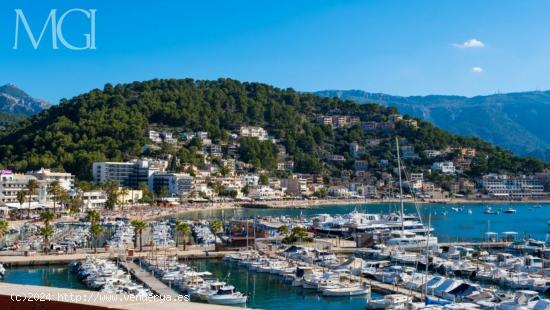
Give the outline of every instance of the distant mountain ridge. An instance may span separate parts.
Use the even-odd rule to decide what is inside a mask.
[[[0,87],[0,113],[7,114],[11,114],[19,116],[29,116],[40,112],[50,107],[52,105],[45,100],[33,98],[14,84],[7,84]]]
[[[397,107],[401,113],[415,116],[433,123],[437,126],[460,135],[471,136],[476,136],[523,156],[532,156],[550,162],[550,132],[548,123],[550,119],[550,91],[536,91],[500,94],[470,97],[437,95],[401,97],[378,93],[371,93],[360,90],[325,90],[316,92],[317,95],[328,97],[337,97],[341,99],[364,103],[368,102]]]

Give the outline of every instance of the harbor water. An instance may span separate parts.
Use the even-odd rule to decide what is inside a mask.
[[[64,265],[52,265],[48,266],[18,267],[6,267],[6,274],[0,281],[2,282],[27,285],[42,286],[76,289],[87,289],[85,285],[77,279],[76,274],[72,272],[68,266]]]
[[[547,223],[550,219],[550,204],[508,203],[504,204],[490,204],[493,210],[500,214],[484,214],[487,204],[417,204],[425,223],[427,220],[427,214],[432,213],[432,225],[440,242],[471,241],[478,241],[483,240],[486,232],[490,231],[498,233],[514,231],[518,233],[519,239],[528,236],[541,240],[546,240],[550,227]],[[345,205],[331,205],[305,208],[301,209],[291,208],[279,208],[259,209],[245,208],[225,210],[207,210],[184,214],[181,218],[192,219],[246,217],[286,216],[290,217],[311,216],[322,213],[333,214],[345,214],[355,210],[366,213],[388,214],[392,212],[397,213],[399,208],[398,202],[391,204],[367,204]],[[414,204],[405,204],[405,212],[409,214],[417,213]],[[516,209],[516,213],[503,213],[508,208]]]
[[[255,272],[238,265],[225,262],[221,260],[198,260],[187,263],[202,271],[208,271],[221,280],[231,284],[239,291],[248,295],[249,299],[246,306],[251,308],[272,309],[283,309],[287,310],[296,309],[329,309],[333,310],[358,309],[364,309],[367,302],[367,296],[343,297],[324,297],[312,290],[306,290],[283,283],[281,276]],[[374,292],[370,295],[375,299],[383,296]]]

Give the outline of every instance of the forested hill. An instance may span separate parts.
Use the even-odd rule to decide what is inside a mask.
[[[299,93],[291,89],[280,89],[260,83],[244,83],[228,79],[221,79],[213,81],[186,80],[154,80],[113,86],[108,83],[103,90],[96,89],[60,103],[7,129],[0,138],[0,156],[3,166],[18,170],[36,169],[43,166],[62,169],[74,173],[81,179],[90,179],[92,161],[100,160],[127,160],[141,155],[148,140],[145,132],[150,128],[165,127],[176,133],[184,131],[207,131],[216,143],[224,144],[231,132],[239,129],[241,125],[253,125],[262,126],[284,146],[288,154],[295,162],[295,171],[300,172],[334,174],[350,165],[349,143],[356,141],[362,144],[373,134],[364,132],[359,125],[342,128],[335,128],[315,122],[318,116],[335,115],[350,115],[359,117],[362,122],[371,121],[381,122],[387,120],[389,115],[396,113],[395,109],[373,104],[359,104],[335,98],[325,98],[310,94]],[[513,173],[529,173],[543,169],[545,164],[537,160],[520,158],[477,139],[459,137],[436,128],[426,122],[420,122],[417,129],[406,126],[400,122],[390,135],[399,135],[406,144],[414,146],[417,152],[427,149],[442,149],[448,147],[476,147],[479,153],[472,163],[471,174],[502,171]],[[386,137],[385,142],[360,156],[375,168],[381,159],[393,159],[395,153],[391,138]],[[343,154],[347,160],[343,163],[335,164],[326,159],[332,154]],[[166,149],[177,156],[185,152],[175,149]],[[421,165],[425,159],[421,158],[415,164]],[[181,161],[186,161],[185,156],[181,156]]]
[[[535,91],[512,93],[504,93],[485,96],[478,96],[472,97],[436,95],[403,97],[376,93],[370,93],[359,90],[328,90],[315,93],[321,96],[336,97],[361,103],[377,103],[386,106],[395,106],[402,113],[421,118],[432,123],[441,128],[457,134],[469,136],[476,136],[523,156],[533,156],[550,162],[550,132],[547,128],[550,117],[550,91]]]

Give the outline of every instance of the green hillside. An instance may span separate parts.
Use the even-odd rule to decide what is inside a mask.
[[[325,115],[349,115],[359,117],[362,122],[387,120],[389,115],[396,113],[396,109],[373,104],[360,104],[335,98],[324,98],[316,95],[300,93],[290,89],[281,89],[258,83],[245,83],[228,79],[209,81],[185,80],[154,80],[113,86],[109,84],[102,90],[96,89],[60,103],[7,129],[0,138],[0,154],[3,166],[18,170],[36,169],[42,166],[62,169],[72,172],[82,179],[90,179],[92,161],[98,160],[127,160],[143,154],[147,142],[146,131],[150,128],[165,127],[177,133],[183,131],[207,131],[215,142],[222,143],[228,139],[230,133],[239,129],[241,125],[253,125],[262,126],[285,147],[288,154],[295,162],[296,172],[317,173],[335,175],[353,165],[349,151],[349,144],[354,141],[362,143],[375,134],[364,132],[359,125],[335,129],[315,122],[317,117]],[[377,134],[384,142],[369,149],[359,158],[368,161],[370,167],[378,167],[380,159],[393,160],[395,152],[392,136],[396,134],[403,138],[403,143],[413,146],[417,152],[428,149],[442,149],[448,147],[474,147],[479,151],[468,174],[474,175],[491,171],[504,171],[512,173],[529,173],[543,169],[545,164],[537,160],[521,158],[474,138],[465,138],[450,134],[421,121],[416,129],[398,122],[394,132]],[[272,147],[245,142],[246,149],[257,150],[258,154],[249,153],[240,155],[247,161],[258,163]],[[184,146],[180,149],[167,148],[163,150],[180,158],[182,164],[195,159],[190,155],[195,149]],[[345,160],[337,163],[327,160],[331,154],[344,155]],[[411,166],[429,165],[425,157],[410,162]],[[264,169],[273,169],[272,160],[268,163],[260,163]]]

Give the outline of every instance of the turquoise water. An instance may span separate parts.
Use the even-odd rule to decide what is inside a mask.
[[[6,267],[6,274],[0,281],[1,282],[30,285],[56,287],[60,288],[81,289],[86,289],[86,286],[78,280],[75,274],[71,272],[68,266],[60,265],[58,266],[47,266],[25,267],[16,267],[10,268]]]
[[[550,231],[550,227],[547,223],[550,219],[550,204],[542,204],[540,208],[534,208],[535,204],[519,203],[511,204],[491,204],[493,210],[505,209],[512,206],[518,212],[514,214],[502,214],[494,215],[484,214],[486,204],[467,204],[463,205],[445,204],[419,204],[420,211],[426,222],[428,213],[432,213],[432,225],[435,230],[435,234],[441,242],[456,241],[479,241],[488,230],[499,233],[507,231],[516,231],[521,238],[526,234],[540,240],[546,240],[547,235]],[[309,216],[321,213],[338,214],[348,213],[356,209],[361,212],[376,213],[383,213],[396,212],[398,204],[356,204],[358,205],[330,206],[323,206],[304,209],[246,209],[224,210],[211,210],[199,211],[183,215],[182,217],[188,219],[221,218],[260,216],[281,216],[285,215],[295,217],[300,215]],[[412,213],[416,212],[413,204],[405,204],[405,213]],[[450,208],[464,206],[462,212],[455,212]],[[468,208],[472,210],[472,214],[467,213]],[[442,213],[446,211],[446,216]]]
[[[283,283],[280,276],[254,272],[250,272],[246,269],[235,264],[226,263],[220,260],[198,260],[187,263],[195,267],[199,270],[212,272],[218,278],[235,286],[238,291],[245,293],[250,296],[246,307],[268,309],[283,309],[287,310],[298,309],[329,309],[331,310],[364,309],[367,301],[366,296],[348,297],[322,297],[315,292],[294,287]],[[379,298],[382,296],[372,292],[372,298]]]

